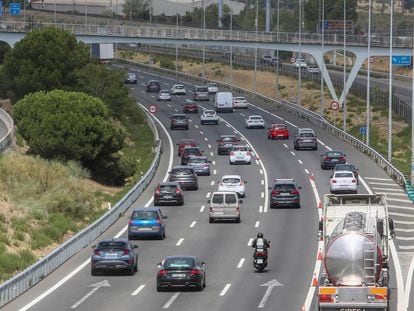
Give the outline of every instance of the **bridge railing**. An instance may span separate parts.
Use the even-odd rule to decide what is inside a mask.
[[[0,152],[2,152],[8,149],[14,142],[15,133],[14,130],[14,122],[13,120],[7,112],[2,109],[0,109],[0,119],[3,124],[7,127],[7,131],[6,135],[1,138],[0,139]]]
[[[242,94],[261,103],[264,108],[282,110],[294,115],[299,118],[307,120],[316,126],[335,136],[353,146],[357,149],[366,154],[374,161],[392,178],[400,185],[406,185],[406,180],[404,174],[400,171],[382,155],[362,141],[356,138],[331,124],[318,114],[295,104],[285,101],[279,101],[274,99],[252,91],[232,85],[218,81],[214,81],[219,87],[230,90],[235,93]],[[180,78],[187,79],[193,81],[197,84],[205,84],[211,81],[200,77],[172,70],[157,67],[121,59],[117,59],[116,61],[131,67],[139,67],[154,71],[166,75],[171,75]]]
[[[184,39],[222,41],[240,41],[247,42],[296,44],[300,41],[304,44],[319,44],[323,41],[320,33],[303,33],[300,37],[298,33],[278,32],[256,32],[252,31],[204,29],[199,28],[179,27],[163,27],[159,25],[150,27],[141,26],[109,25],[73,24],[29,22],[5,21],[1,23],[0,31],[15,32],[21,32],[49,27],[61,28],[79,35],[91,35],[114,36],[154,38],[175,39]],[[367,46],[368,38],[366,35],[346,35],[345,39],[348,46]],[[393,47],[398,48],[409,48],[413,47],[413,38],[408,36],[393,36]],[[371,36],[371,47],[389,47],[389,35],[376,35]],[[327,45],[337,45],[344,43],[344,36],[341,34],[330,34],[324,34],[324,43]]]
[[[146,112],[149,126],[153,132],[155,139],[154,143],[155,155],[154,159],[149,169],[137,184],[111,209],[92,224],[78,233],[69,240],[65,242],[50,253],[28,268],[4,283],[0,285],[0,308],[35,285],[77,253],[87,246],[109,228],[114,222],[118,220],[121,216],[137,199],[151,181],[159,164],[161,152],[161,143],[155,123],[152,116]]]

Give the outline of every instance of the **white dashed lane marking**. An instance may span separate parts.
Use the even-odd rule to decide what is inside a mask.
[[[210,184],[212,187],[215,183],[215,181],[213,179]]]
[[[201,205],[200,212],[204,212],[205,206],[204,204],[202,207]]]
[[[226,284],[222,291],[220,292],[220,296],[224,296],[227,292],[231,285],[232,284]]]
[[[209,198],[211,194],[211,192],[209,192],[206,194],[206,198]]]
[[[132,293],[130,294],[133,296],[137,295],[137,294],[147,285],[143,284],[141,285]]]
[[[190,225],[189,227],[192,228],[196,225],[197,222],[195,221],[193,221]]]
[[[295,156],[295,152],[291,151],[290,153],[294,156]]]
[[[247,246],[251,246],[253,242],[253,238],[250,238],[247,244]]]
[[[176,246],[180,246],[184,240],[184,238],[181,238],[177,241]]]
[[[243,265],[245,261],[245,258],[241,258],[237,266],[237,268],[239,268],[240,269]]]
[[[256,221],[255,226],[255,228],[258,228],[260,224],[260,221]]]
[[[166,309],[170,307],[171,305],[176,299],[180,294],[180,292],[176,292],[178,293],[174,293],[171,297],[163,307],[163,309]]]
[[[305,169],[305,173],[308,174],[309,174],[309,173],[308,169]]]
[[[299,164],[303,164],[304,163],[300,160],[298,160]]]
[[[263,206],[261,206],[263,205],[259,206],[259,213],[262,213],[263,211]]]

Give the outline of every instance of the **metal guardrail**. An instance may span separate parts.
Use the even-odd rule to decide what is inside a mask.
[[[322,35],[319,33],[304,33],[300,35],[298,33],[278,32],[263,32],[232,30],[223,30],[207,29],[184,27],[162,27],[158,25],[149,27],[142,26],[114,25],[69,24],[59,23],[33,22],[5,21],[0,24],[0,32],[23,32],[50,27],[60,28],[71,32],[77,35],[90,35],[113,36],[150,38],[165,39],[181,39],[240,42],[276,43],[299,44],[297,43],[319,45],[322,41]],[[396,48],[413,48],[413,38],[410,36],[393,36],[392,46]],[[347,46],[367,46],[368,42],[368,37],[364,35],[346,35],[345,39]],[[389,37],[385,35],[371,35],[371,47],[389,47]],[[324,45],[334,45],[343,44],[344,40],[344,36],[340,34],[330,34],[324,33]]]
[[[8,130],[6,134],[6,135],[1,138],[0,139],[0,152],[2,152],[8,149],[14,142],[15,135],[14,128],[14,122],[13,120],[7,112],[2,109],[0,109],[0,119],[6,126]]]
[[[124,64],[133,67],[139,67],[165,74],[194,81],[201,85],[211,81],[217,83],[220,87],[228,89],[233,92],[245,95],[258,101],[266,105],[271,106],[292,114],[300,118],[308,121],[320,128],[348,143],[367,155],[373,160],[393,178],[399,185],[406,185],[406,177],[396,167],[375,150],[367,145],[365,143],[331,124],[318,114],[295,104],[285,101],[278,101],[272,98],[235,86],[218,81],[207,80],[200,77],[172,70],[156,67],[149,65],[134,62],[122,59],[116,59],[116,62]]]
[[[110,210],[88,227],[84,229],[37,262],[28,268],[4,283],[0,285],[0,308],[39,282],[73,256],[82,250],[109,228],[136,200],[145,189],[152,179],[159,164],[161,151],[161,143],[155,123],[152,116],[146,112],[148,123],[154,134],[155,139],[154,143],[155,153],[155,157],[149,169],[137,184]]]

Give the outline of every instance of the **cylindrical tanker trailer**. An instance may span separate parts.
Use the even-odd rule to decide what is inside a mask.
[[[323,215],[319,227],[319,235],[324,244],[323,255],[323,266],[318,290],[319,310],[327,311],[364,310],[389,310],[389,271],[388,266],[389,258],[388,239],[393,236],[393,225],[392,220],[388,218],[388,213],[385,194],[332,195],[328,194],[324,196]]]

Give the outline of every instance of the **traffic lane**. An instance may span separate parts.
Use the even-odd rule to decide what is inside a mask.
[[[89,261],[92,251],[91,246],[87,246],[71,258],[64,264],[58,268],[47,277],[1,309],[7,311],[18,310],[22,308],[27,304],[41,295],[54,286],[59,285],[63,278],[68,275],[87,261]],[[160,138],[163,143],[163,150],[158,168],[152,180],[145,191],[138,198],[130,209],[116,222],[96,240],[89,245],[94,245],[101,239],[115,236],[118,233],[127,225],[128,219],[133,208],[138,207],[142,207],[153,197],[153,189],[158,181],[163,179],[167,172],[170,158],[170,154],[168,144],[168,139],[162,129],[158,127]],[[84,290],[79,288],[78,284],[89,284],[90,276],[90,266],[88,262],[87,265],[80,269],[74,277],[70,279],[57,290],[34,306],[29,310],[56,310],[55,306],[60,306],[64,304],[69,304],[71,300],[67,300],[67,293],[73,293],[73,299],[85,294]],[[81,281],[76,280],[79,276]],[[139,251],[143,250],[142,246]],[[68,286],[67,284],[75,284]]]

